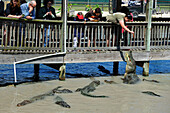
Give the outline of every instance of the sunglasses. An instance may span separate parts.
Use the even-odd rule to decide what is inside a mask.
[[[35,6],[34,6],[31,4],[29,4],[33,7],[37,7]]]
[[[52,5],[52,3],[47,3],[48,5]]]

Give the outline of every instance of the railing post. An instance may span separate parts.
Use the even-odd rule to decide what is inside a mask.
[[[145,42],[146,43],[146,51],[150,51],[150,37],[151,37],[151,21],[152,21],[152,8],[153,8],[153,0],[151,0],[149,1],[149,7],[148,7],[149,9],[148,10],[150,10],[148,11],[148,14],[145,14],[149,16],[146,16],[147,19],[145,20],[148,21],[148,25],[147,25],[147,35],[146,35],[146,42]],[[147,17],[148,17],[148,18]]]
[[[149,7],[146,8],[148,8],[147,11],[148,9],[148,13],[145,14],[147,14],[146,17],[146,21],[148,21],[147,29],[146,42],[145,41],[146,45],[146,51],[150,52],[150,43],[151,33],[151,29],[152,15],[153,4],[153,0],[149,0]],[[144,62],[143,67],[143,76],[149,76],[149,61],[145,61],[147,62]],[[148,6],[148,4],[146,5]]]
[[[114,62],[113,65],[113,75],[117,75],[116,76],[118,75],[119,66],[119,62]]]
[[[62,32],[60,41],[61,45],[61,52],[66,52],[66,43],[67,33],[68,35],[67,30],[67,0],[62,0],[62,7],[63,5],[62,10],[62,15],[63,13],[62,18]],[[66,65],[64,63],[64,59],[63,61],[63,65],[60,67],[59,72],[59,80],[65,80]]]
[[[33,77],[34,81],[38,81],[39,79],[39,64],[34,64],[34,76]]]
[[[62,5],[63,6],[62,11],[62,15],[63,13],[62,18],[62,31],[60,43],[61,43],[61,52],[65,52],[66,50],[66,44],[67,30],[67,0],[63,0]]]

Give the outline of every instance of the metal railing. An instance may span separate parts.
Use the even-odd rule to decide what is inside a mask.
[[[55,20],[52,21],[48,20],[29,20],[15,19],[0,17],[0,49],[1,53],[53,53],[61,51],[63,45],[61,33],[62,22]],[[145,49],[145,44],[146,30],[147,22],[135,22],[127,23],[128,28],[135,32],[134,37],[131,33],[124,32],[122,36],[122,28],[118,25],[107,22],[87,22],[71,21],[67,21],[67,27],[68,35],[66,39],[66,46],[68,51],[76,49],[79,50],[101,49],[108,50],[131,49]],[[170,22],[153,22],[152,25],[151,39],[150,43],[151,47],[170,47]],[[78,41],[74,41],[75,38]]]

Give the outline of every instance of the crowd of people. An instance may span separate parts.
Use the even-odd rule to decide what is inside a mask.
[[[37,4],[35,0],[31,0],[30,2],[26,2],[25,0],[11,0],[10,3],[7,4],[6,9],[7,10],[3,10],[4,6],[4,2],[1,0],[0,1],[0,16],[4,16],[14,18],[20,18],[33,19],[37,18],[38,19],[55,20],[56,19],[56,15],[55,10],[52,6],[54,4],[54,0],[45,0],[43,1],[43,5],[40,9],[38,13],[37,14],[39,15],[36,15],[35,8]],[[125,23],[133,20],[132,14],[131,16],[129,9],[126,7],[121,7],[123,8],[119,11],[121,12],[115,12],[117,13],[107,15],[106,20],[112,22],[116,24],[119,23],[123,29],[122,31],[126,30],[128,32],[134,34],[134,32],[129,29],[128,28]],[[76,21],[90,21],[97,22],[101,20],[102,20],[102,12],[100,8],[95,8],[97,9],[93,10],[92,9],[84,15],[80,11],[75,18]],[[50,24],[44,29],[45,31],[44,37],[45,41],[44,46],[49,43],[45,43],[50,39],[45,37],[47,36],[49,37]],[[48,34],[46,36],[46,30]]]

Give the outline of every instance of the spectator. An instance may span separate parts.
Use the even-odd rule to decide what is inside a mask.
[[[24,18],[29,19],[35,19],[35,13],[36,1],[33,0],[27,3],[22,4],[20,7],[21,7],[21,11],[24,17]]]
[[[38,14],[39,14],[38,17],[40,19],[45,19],[49,20],[56,19],[56,15],[55,10],[52,6],[54,2],[54,0],[44,0],[43,3],[44,6],[42,7],[41,8]]]
[[[84,27],[80,33],[80,31],[79,26],[76,26],[74,30],[74,37],[73,41],[74,39],[74,43],[73,47],[76,48],[77,47],[77,43],[79,43],[80,46],[80,42],[81,38],[82,37],[86,38],[84,36]],[[76,21],[84,21],[84,17],[82,13],[83,12],[78,12],[76,17],[75,20]],[[77,30],[78,28],[78,32],[77,34]],[[82,36],[80,38],[80,34]],[[77,39],[78,36],[78,41]]]
[[[0,16],[4,16],[4,2],[1,0],[0,1]]]
[[[76,17],[75,20],[78,21],[84,21],[84,17],[82,13],[83,12],[78,12]]]
[[[128,8],[126,7],[122,7],[121,10],[121,12],[117,12],[113,14],[109,15],[106,17],[107,21],[108,21],[112,22],[116,24],[119,23],[122,28],[123,28],[122,33],[122,38],[123,36],[124,30],[128,32],[126,32],[125,33],[129,32],[130,33],[134,34],[134,32],[129,29],[126,25],[126,22],[132,21],[132,15],[130,13]],[[127,38],[124,39],[124,44],[127,45]],[[108,46],[109,42],[107,39],[107,44]],[[124,36],[125,38],[125,35]]]
[[[20,1],[18,0],[11,0],[11,2],[7,4],[7,8],[6,9],[5,14],[7,17],[16,18],[21,18],[22,17],[21,12],[20,5]]]
[[[21,18],[22,17],[20,7],[20,1],[18,0],[11,0],[11,2],[7,4],[5,12],[5,16],[12,18]],[[14,30],[10,31],[10,26],[9,28],[8,26],[7,39],[7,44],[9,44],[10,38],[10,32],[12,33],[12,37],[11,38],[15,36],[16,38],[17,36],[17,30],[16,28],[15,32],[12,32]],[[14,25],[12,22],[12,29],[14,29]],[[5,42],[6,38],[4,38],[4,39],[4,44],[6,41]],[[6,35],[6,29],[5,31],[5,37]],[[18,27],[17,25],[16,27]]]
[[[101,10],[100,8],[96,8],[95,10],[91,10],[87,13],[85,15],[85,22],[86,20],[86,19],[91,21],[96,22],[100,21],[102,19],[102,15]],[[91,33],[88,41],[88,47],[90,47],[90,45],[92,37],[93,37],[93,46],[95,47],[96,46],[95,43],[95,34],[97,37],[97,33],[93,33],[93,36],[91,36]],[[95,28],[94,26],[93,28]],[[91,46],[92,46],[92,45],[91,44]]]
[[[55,10],[52,6],[54,2],[54,0],[44,0],[43,3],[44,6],[42,7],[41,8],[38,14],[39,14],[38,17],[40,19],[44,19],[51,20],[56,19],[56,15]],[[44,47],[48,46],[49,44],[50,30],[50,26],[49,24],[47,29],[47,27],[45,27],[44,32]],[[46,39],[46,32],[48,28],[48,35],[47,33],[48,39]]]
[[[85,18],[91,21],[100,21],[102,17],[101,9],[99,8],[94,9],[96,10],[90,10],[87,14],[86,12]]]
[[[132,21],[132,15],[131,17],[130,12],[128,12],[124,9],[127,7],[123,7],[125,8],[122,8],[121,12],[117,12],[113,14],[107,15],[106,19],[108,19],[106,20],[114,23],[119,23],[121,27],[130,33],[134,34],[134,32],[130,30],[125,26],[126,22],[131,21]]]

